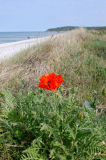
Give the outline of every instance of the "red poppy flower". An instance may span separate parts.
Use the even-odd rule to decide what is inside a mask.
[[[59,74],[57,77],[54,72],[52,73],[48,73],[44,75],[40,78],[38,87],[43,88],[50,90],[54,90],[52,91],[56,92],[56,88],[58,88],[63,81],[64,81],[61,75]]]

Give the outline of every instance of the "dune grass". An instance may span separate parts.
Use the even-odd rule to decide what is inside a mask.
[[[39,159],[46,160],[50,159],[53,160],[93,160],[99,159],[104,160],[106,156],[106,115],[106,49],[106,34],[100,34],[80,28],[69,32],[63,35],[55,36],[44,42],[21,52],[8,60],[4,61],[0,64],[0,117],[0,159],[17,160]],[[42,89],[38,89],[39,78],[44,74],[50,72],[54,72],[57,74],[61,74],[64,80],[61,86],[55,94],[53,91],[47,91]]]
[[[84,98],[90,100],[95,93],[96,92],[101,95],[102,90],[105,86],[106,72],[106,35],[102,35],[95,34],[82,28],[76,29],[65,34],[53,37],[49,40],[40,44],[34,46],[23,51],[6,61],[1,64],[0,71],[0,90],[7,89],[16,92],[21,88],[25,89],[31,86],[35,89],[38,85],[39,79],[43,74],[50,72],[54,72],[57,74],[62,74],[64,81],[64,85],[63,83],[64,88],[71,88],[78,87],[79,92],[78,93],[78,98]]]

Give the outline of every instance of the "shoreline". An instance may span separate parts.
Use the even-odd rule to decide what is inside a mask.
[[[46,36],[48,37],[44,37],[32,39],[26,40],[15,42],[0,44],[0,62],[1,62],[8,59],[13,56],[17,54],[21,51],[25,49],[27,49],[32,46],[36,45],[45,41],[53,37],[51,36]]]

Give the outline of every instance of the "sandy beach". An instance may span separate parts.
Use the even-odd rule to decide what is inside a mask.
[[[6,60],[7,59],[13,56],[21,51],[30,47],[37,44],[45,41],[49,39],[51,37],[49,36],[47,37],[39,38],[27,40],[15,42],[8,43],[0,44],[0,61]]]

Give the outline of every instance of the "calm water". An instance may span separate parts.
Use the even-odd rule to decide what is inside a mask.
[[[25,40],[30,39],[44,37],[53,35],[58,34],[60,33],[56,32],[38,32],[34,31],[36,32],[0,32],[0,44],[13,42]]]

